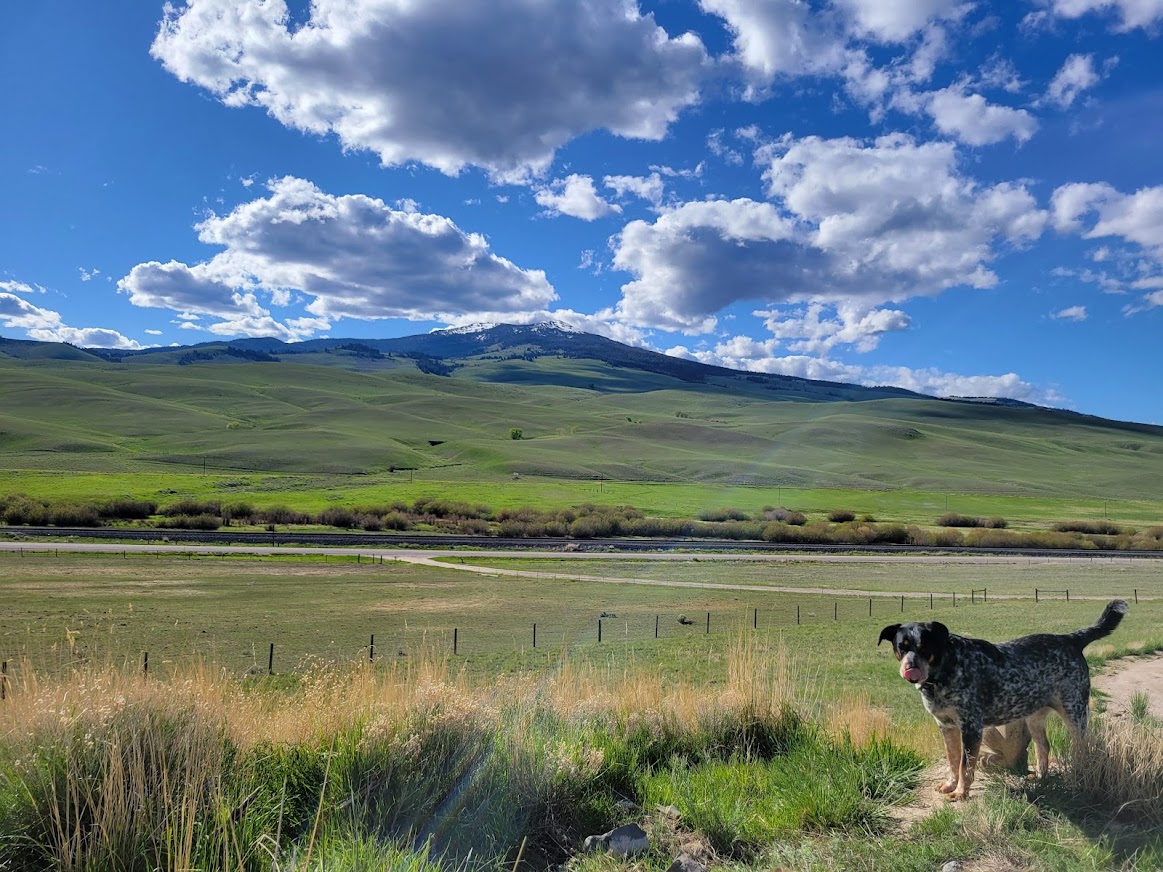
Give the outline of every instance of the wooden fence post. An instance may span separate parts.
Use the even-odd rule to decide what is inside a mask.
[[[148,676],[149,664],[149,656],[148,651],[143,652],[143,675]]]
[[[800,625],[801,621],[801,608],[799,604],[797,604],[796,609],[796,616],[797,620],[796,621],[797,625]]]
[[[454,656],[458,654],[458,628],[454,628]]]
[[[708,610],[706,621],[706,634],[709,634],[710,630],[710,624],[711,614]]]
[[[602,621],[599,617],[598,622],[598,642],[601,643],[602,641]]]
[[[372,633],[370,637],[369,648],[369,663],[373,662],[374,658],[375,648],[375,637]]]
[[[532,626],[532,640],[534,650],[537,646],[537,625],[535,621]]]
[[[656,616],[654,634],[656,640],[659,636],[659,617],[657,614]]]
[[[275,644],[272,642],[269,647],[268,668],[268,675],[273,675],[273,663]]]
[[[753,629],[758,629],[758,609],[755,607],[753,617]]]
[[[0,664],[0,700],[4,700],[6,698],[8,678],[7,676],[8,670],[8,661],[6,660]]]

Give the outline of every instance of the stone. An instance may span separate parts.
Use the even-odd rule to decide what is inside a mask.
[[[588,836],[583,842],[583,849],[587,851],[598,849],[603,849],[609,854],[616,857],[626,857],[646,852],[649,848],[649,840],[645,831],[637,824],[628,824],[616,828],[604,834]]]
[[[707,867],[684,852],[672,862],[667,872],[708,872]]]
[[[955,860],[946,863],[941,867],[941,872],[962,872],[964,866],[962,862]]]

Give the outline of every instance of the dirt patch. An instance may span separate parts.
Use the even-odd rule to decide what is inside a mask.
[[[1106,670],[1092,679],[1093,686],[1107,696],[1107,712],[1115,718],[1129,717],[1132,697],[1139,692],[1146,693],[1149,701],[1148,714],[1163,721],[1163,654],[1157,654],[1123,659],[1108,664]]]

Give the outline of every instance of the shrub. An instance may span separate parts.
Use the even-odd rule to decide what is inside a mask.
[[[1103,535],[1117,535],[1122,533],[1123,529],[1119,526],[1106,520],[1098,521],[1076,520],[1055,523],[1051,528],[1057,532],[1074,532]]]
[[[981,518],[964,515],[951,512],[947,512],[939,517],[936,521],[937,526],[950,527],[973,528],[983,526]]]
[[[723,507],[725,508],[720,508],[705,510],[699,514],[699,520],[712,522],[735,521],[744,521],[749,520],[749,515],[740,509]]]
[[[139,520],[147,519],[157,512],[158,504],[153,501],[122,498],[109,500],[101,504],[98,508],[100,517],[106,519]]]
[[[282,505],[276,505],[259,510],[255,516],[260,522],[271,524],[308,524],[311,518],[306,514]]]
[[[182,499],[158,509],[158,514],[165,516],[221,515],[221,503],[217,501],[201,501],[193,499]]]
[[[244,519],[251,520],[255,515],[255,510],[253,506],[246,502],[239,501],[224,505],[222,509],[222,515],[227,524],[231,519],[240,520]]]
[[[396,511],[387,513],[382,519],[384,529],[398,531],[404,531],[412,529],[413,524],[409,518],[401,512]]]
[[[370,532],[378,532],[384,529],[384,523],[382,518],[378,515],[362,514],[358,516],[358,525],[364,530]]]
[[[323,510],[318,516],[318,523],[345,529],[349,529],[357,525],[358,520],[354,511],[346,507],[333,506]]]
[[[99,513],[97,507],[91,504],[54,504],[49,511],[49,523],[58,527],[96,527],[100,525]]]
[[[208,514],[198,515],[181,515],[165,516],[157,525],[162,528],[213,531],[219,529],[222,524],[220,517]]]
[[[34,500],[26,495],[21,494],[7,497],[1,517],[5,524],[14,525],[42,526],[47,524],[49,518],[48,505],[41,501]]]
[[[827,516],[829,521],[836,523],[842,523],[854,521],[856,517],[855,513],[849,510],[843,509],[838,509],[830,511]]]
[[[1002,517],[994,516],[981,521],[981,526],[990,529],[1004,529],[1008,527],[1008,521]]]

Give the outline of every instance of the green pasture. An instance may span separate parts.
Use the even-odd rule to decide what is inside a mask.
[[[513,474],[544,479],[543,497],[518,491],[523,501],[575,499],[644,503],[642,509],[716,508],[752,494],[751,507],[782,503],[810,510],[844,507],[921,521],[947,510],[1012,515],[1015,524],[1049,517],[1032,505],[972,501],[957,495],[992,493],[1066,501],[1057,507],[1140,522],[1159,520],[1157,495],[1163,491],[1163,430],[1145,425],[1127,424],[1050,410],[919,398],[853,399],[838,385],[832,393],[784,394],[739,378],[688,384],[675,378],[586,361],[540,358],[536,361],[479,361],[446,378],[404,369],[362,372],[300,363],[197,364],[188,366],[0,359],[5,401],[0,411],[0,487],[40,492],[56,474],[103,475],[118,495],[228,487],[244,496],[277,492],[318,500],[377,499],[401,490],[406,470],[421,480],[422,494],[466,499],[475,490],[489,494]],[[907,517],[883,491],[929,495]],[[680,487],[654,500],[624,482]],[[432,487],[460,485],[465,491],[431,494]]]
[[[1163,598],[1163,560],[1102,556],[1075,559],[1013,558],[1003,564],[943,561],[927,565],[869,561],[849,562],[763,560],[692,555],[681,559],[656,560],[625,558],[557,558],[453,557],[440,560],[579,578],[587,576],[703,583],[859,590],[880,595],[892,593],[934,594],[951,602],[953,593],[963,602],[970,602],[973,590],[977,596],[1014,596],[1033,599],[1038,588],[1046,599],[1065,598],[1064,589],[1077,598],[1124,598],[1132,601],[1136,590],[1140,598]]]
[[[907,490],[864,490],[569,479],[526,475],[490,475],[459,467],[361,475],[269,473],[223,474],[219,472],[94,472],[62,470],[0,469],[0,493],[20,493],[55,501],[100,501],[115,498],[150,499],[162,505],[186,498],[249,502],[257,508],[285,505],[303,512],[317,512],[330,506],[373,506],[430,497],[487,506],[496,510],[526,507],[552,509],[583,505],[632,505],[652,517],[696,518],[703,512],[732,507],[757,516],[765,507],[782,506],[819,518],[836,509],[845,509],[883,521],[930,526],[946,511],[981,517],[1002,517],[1016,530],[1045,529],[1058,521],[1106,519],[1134,527],[1163,526],[1163,499],[1112,499]]]
[[[741,634],[757,634],[774,645],[779,638],[794,652],[805,680],[824,698],[869,691],[879,701],[905,701],[913,690],[898,679],[890,651],[875,643],[881,627],[904,620],[940,620],[963,633],[998,640],[1036,631],[1068,631],[1094,622],[1102,606],[1096,601],[999,600],[971,606],[965,599],[906,600],[874,595],[869,616],[869,599],[827,595],[661,587],[498,576],[351,557],[214,557],[0,552],[0,657],[52,672],[82,662],[138,663],[148,650],[152,672],[202,659],[236,674],[265,674],[270,643],[275,643],[275,672],[296,672],[312,660],[366,661],[371,634],[375,634],[377,663],[407,663],[410,657],[441,655],[481,678],[514,671],[536,671],[558,663],[562,656],[619,671],[633,666],[657,668],[664,675],[711,683],[722,682],[725,655]],[[1141,601],[1098,656],[1163,647],[1163,600]],[[883,591],[889,589],[885,575],[891,572],[902,590],[923,590],[932,583],[933,566],[859,564],[810,572],[815,587],[830,573],[836,585],[848,571],[848,587],[879,574]],[[1119,567],[1092,566],[1087,577],[1097,591],[1120,593],[1126,580]],[[1010,584],[1014,566],[977,566],[972,581],[1000,591]],[[723,581],[722,566],[685,564],[689,580]],[[602,643],[596,641],[600,613],[616,615],[602,620]],[[538,649],[532,646],[532,624],[537,623]],[[455,629],[459,653],[451,653]]]

